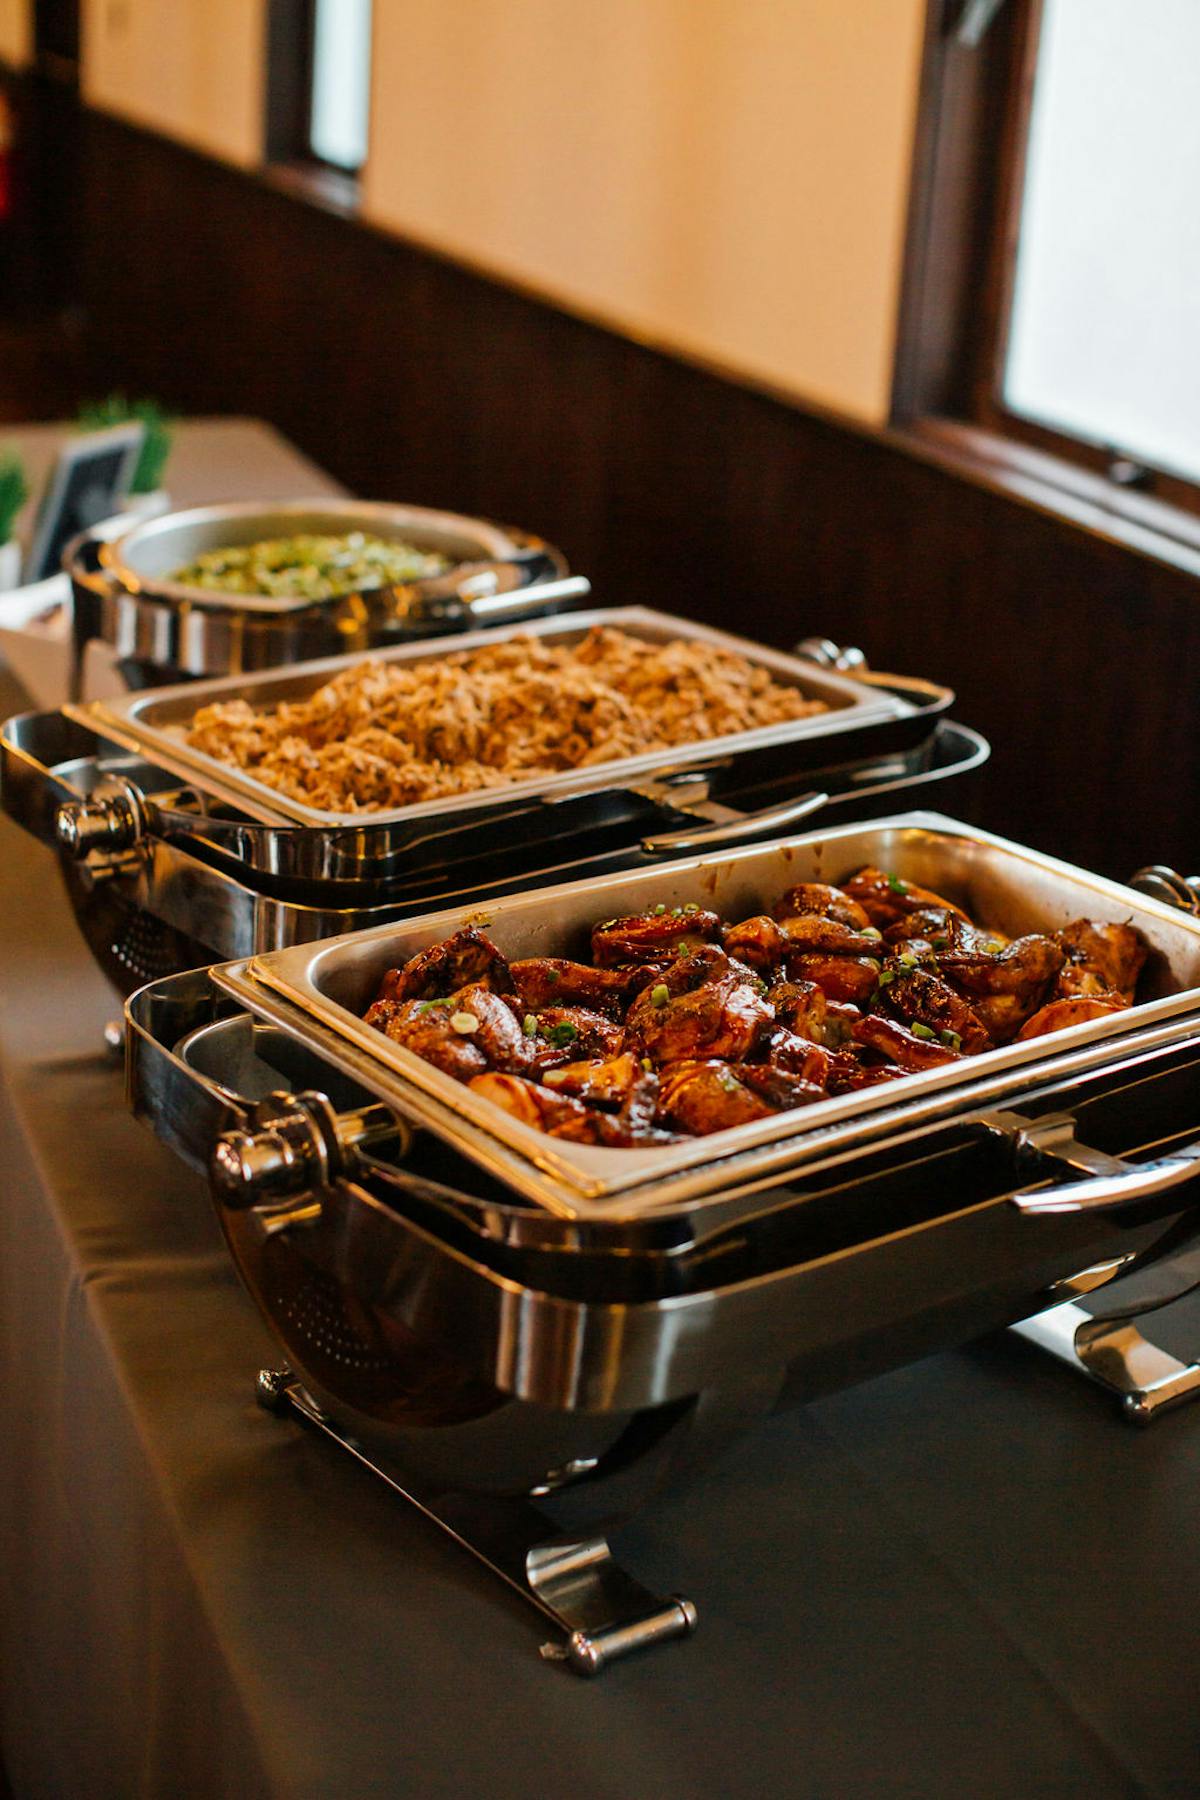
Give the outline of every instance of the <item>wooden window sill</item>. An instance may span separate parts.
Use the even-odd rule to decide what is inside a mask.
[[[356,219],[360,213],[361,187],[357,177],[321,164],[297,162],[278,162],[266,164],[262,171],[263,178],[269,185],[342,218]]]
[[[892,430],[891,437],[920,456],[1057,518],[1066,520],[1095,536],[1200,578],[1200,518],[1153,496],[1123,488],[1096,473],[1048,453],[972,425],[937,417],[926,417]]]

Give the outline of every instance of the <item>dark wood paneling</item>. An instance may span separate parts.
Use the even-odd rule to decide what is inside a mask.
[[[637,345],[191,153],[95,117],[88,126],[82,264],[93,386],[153,393],[181,411],[238,411],[265,416],[359,493],[458,507],[527,525],[560,543],[606,602],[656,602],[782,645],[813,631],[862,644],[875,666],[928,674],[958,688],[960,717],[982,728],[995,746],[977,810],[991,826],[1119,875],[1148,860],[1200,862],[1199,746],[1190,716],[1200,677],[1200,610],[1195,582],[918,459],[893,438],[838,425]]]

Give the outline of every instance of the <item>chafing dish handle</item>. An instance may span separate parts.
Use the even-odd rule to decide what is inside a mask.
[[[827,804],[831,795],[825,791],[811,791],[793,800],[717,823],[644,838],[641,842],[642,851],[649,856],[686,854],[695,850],[713,849],[773,830],[782,830],[805,819]]]
[[[1071,1138],[1044,1153],[1048,1163],[1084,1175],[1052,1186],[1020,1189],[1009,1195],[1010,1203],[1025,1214],[1036,1215],[1107,1211],[1115,1212],[1153,1203],[1159,1211],[1171,1209],[1162,1202],[1187,1205],[1193,1197],[1184,1192],[1200,1171],[1200,1140],[1151,1161],[1135,1164],[1079,1145]],[[1036,1127],[1033,1133],[1022,1134],[1029,1149],[1042,1152]]]

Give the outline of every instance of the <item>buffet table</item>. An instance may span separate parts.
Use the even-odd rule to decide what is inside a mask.
[[[768,1423],[736,1456],[621,1534],[626,1563],[654,1587],[688,1593],[702,1609],[698,1636],[617,1666],[593,1684],[538,1660],[539,1624],[422,1521],[329,1446],[256,1408],[252,1380],[272,1345],[226,1260],[202,1185],[125,1113],[120,1069],[101,1044],[116,1005],[78,938],[46,852],[5,823],[0,829],[4,950],[0,983],[0,1097],[4,1192],[0,1221],[0,1505],[5,1754],[16,1796],[338,1796],[422,1794],[737,1795],[1194,1795],[1200,1754],[1190,1672],[1200,1648],[1195,1516],[1200,1482],[1200,1410],[1181,1410],[1141,1434],[1120,1422],[1107,1399],[1009,1337],[931,1360]],[[1200,1341],[1200,1306],[1182,1302],[1156,1329],[1179,1352]]]
[[[793,1796],[823,1800],[954,1794],[974,1800],[1195,1795],[1200,1784],[1200,1730],[1190,1684],[1200,1645],[1200,1563],[1193,1546],[1200,1473],[1200,1408],[1167,1414],[1143,1434],[1120,1422],[1112,1401],[1008,1335],[938,1357],[768,1422],[739,1452],[618,1534],[620,1559],[655,1591],[687,1594],[701,1610],[698,1635],[619,1664],[591,1684],[538,1657],[545,1628],[430,1525],[328,1444],[255,1406],[254,1378],[273,1345],[227,1259],[203,1186],[126,1113],[120,1065],[103,1048],[103,1027],[119,1009],[79,938],[48,852],[0,820],[0,1444],[0,1745],[17,1800],[405,1796]],[[1182,1356],[1200,1347],[1200,1300],[1158,1314],[1152,1335]],[[0,677],[5,715],[21,700]]]

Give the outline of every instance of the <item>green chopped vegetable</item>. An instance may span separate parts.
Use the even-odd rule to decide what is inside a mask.
[[[561,981],[561,972],[553,967],[548,967],[545,972],[547,979],[551,982],[556,984]]]
[[[878,940],[882,939],[882,934],[879,929],[870,925],[861,928],[861,935],[869,937]]]
[[[667,910],[665,902],[658,904],[654,909],[655,915],[663,915]]]
[[[896,960],[899,967],[906,972],[912,971],[918,967],[918,958],[914,955],[910,953],[901,953]]]
[[[666,1006],[670,998],[669,990],[665,984],[659,983],[652,988],[650,995],[651,1004],[657,1008],[661,1008]]]
[[[475,1032],[479,1027],[480,1022],[477,1016],[468,1010],[454,1012],[450,1018],[450,1024],[453,1030],[461,1035],[469,1035]]]
[[[880,971],[878,982],[879,988],[883,988],[892,984],[895,980],[896,970],[889,968],[885,968]]]
[[[951,1029],[942,1029],[940,1035],[942,1042],[954,1051],[961,1049],[961,1035]]]
[[[451,998],[440,998],[419,1002],[415,1010],[416,1014],[420,1015],[434,1008],[443,1008],[455,1004]]]
[[[641,1066],[644,1072],[652,1074],[654,1065],[652,1061],[648,1056],[644,1056],[641,1060]]]
[[[569,1021],[561,1021],[544,1033],[547,1042],[556,1047],[564,1047],[574,1041],[579,1035],[577,1027]]]
[[[902,895],[908,893],[908,884],[893,874],[889,874],[887,878],[887,885],[893,892]]]
[[[949,940],[944,937],[938,937],[931,940],[931,947],[937,951],[943,951],[949,948]]]
[[[937,1034],[930,1027],[919,1021],[910,1021],[909,1029],[913,1035],[923,1040],[936,1041]]]
[[[690,902],[685,904],[682,910],[686,913],[693,913],[700,910],[698,903]]]
[[[318,601],[441,574],[450,566],[446,558],[438,553],[426,553],[402,541],[352,531],[336,535],[309,533],[210,550],[170,573],[172,582],[209,591],[254,594]]]
[[[536,1015],[532,1013],[528,1013],[524,1016],[523,1023],[523,1032],[526,1037],[532,1037],[536,1036],[538,1027],[538,1020]]]

